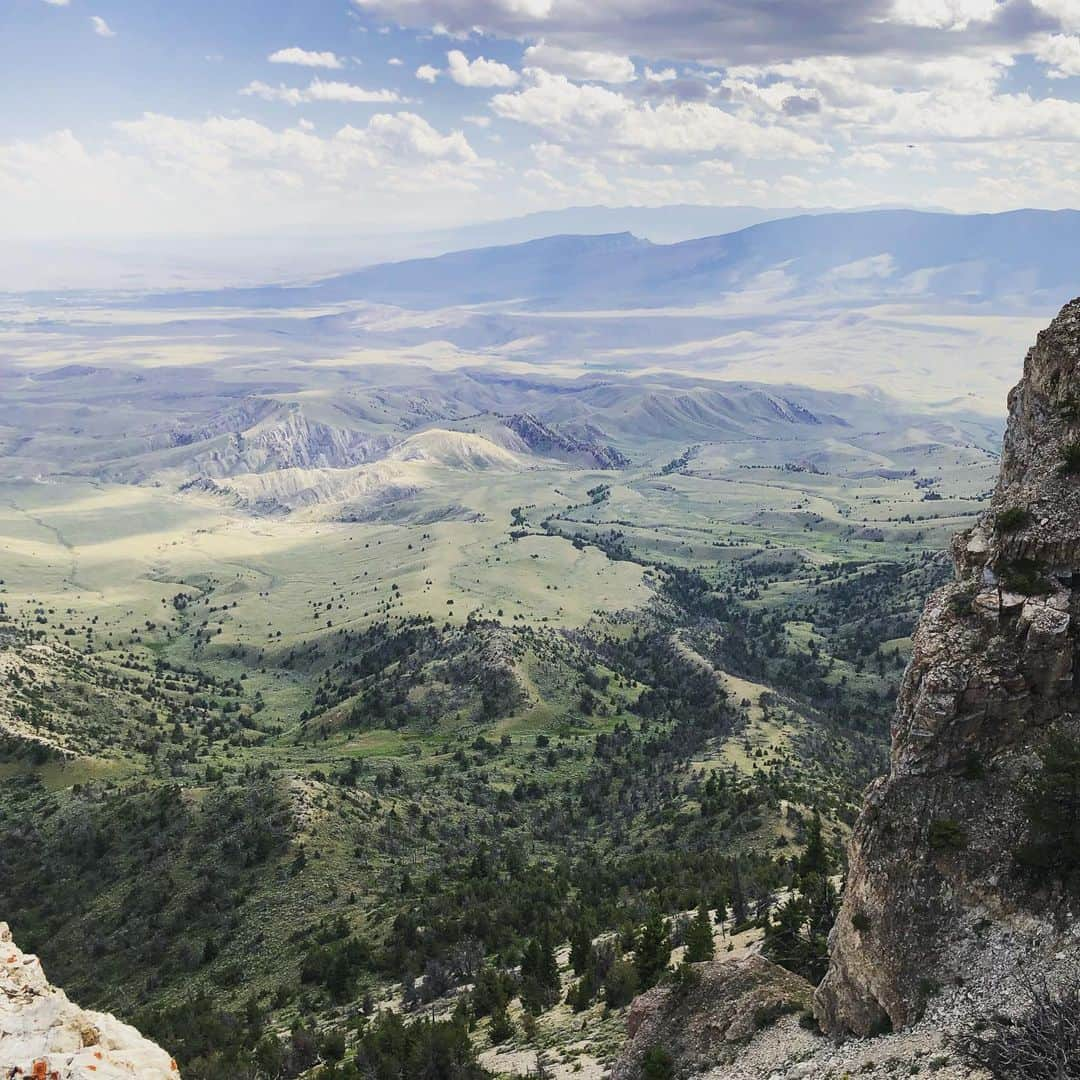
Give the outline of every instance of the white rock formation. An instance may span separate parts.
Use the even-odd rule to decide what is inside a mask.
[[[69,1001],[64,992],[50,985],[37,957],[23,953],[13,942],[7,923],[0,922],[0,1078],[15,1080],[132,1080],[179,1080],[179,1069],[167,1053],[132,1027],[107,1014],[86,1011]]]

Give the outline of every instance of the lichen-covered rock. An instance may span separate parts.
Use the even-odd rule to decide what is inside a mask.
[[[830,940],[831,968],[816,995],[815,1012],[825,1031],[864,1035],[913,1022],[939,987],[971,980],[981,959],[976,937],[990,924],[1003,927],[1020,950],[1068,912],[1070,899],[1022,879],[1012,854],[1026,834],[1021,784],[1038,764],[1035,752],[1050,727],[1075,731],[1080,705],[1077,626],[1080,615],[1080,299],[1067,305],[1028,353],[1021,382],[1011,391],[1000,477],[990,507],[976,526],[952,543],[958,578],[929,598],[917,631],[893,724],[890,773],[872,785],[853,833],[844,902]],[[1040,956],[1037,949],[1011,958],[1018,965],[1050,967],[1076,961],[1077,956]]]
[[[637,1080],[642,1074],[643,1063],[649,1051],[659,1047],[671,1055],[678,1076],[691,1076],[720,1064],[732,1062],[755,1033],[776,1021],[781,1016],[810,1009],[813,988],[805,980],[755,954],[741,959],[689,965],[692,974],[677,986],[657,986],[636,998],[628,1012],[628,1044],[612,1071],[612,1080]]]
[[[43,1080],[179,1080],[179,1070],[168,1054],[133,1028],[110,1015],[83,1010],[69,1001],[63,991],[50,986],[37,957],[23,953],[13,942],[7,924],[0,922],[0,1077]]]

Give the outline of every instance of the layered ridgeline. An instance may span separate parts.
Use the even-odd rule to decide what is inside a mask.
[[[815,998],[816,1017],[827,1032],[869,1034],[912,1024],[943,989],[987,1011],[1004,1006],[1009,981],[1035,985],[1058,982],[1080,961],[1080,934],[1074,916],[1080,880],[1080,742],[1080,688],[1077,684],[1077,619],[1080,614],[1080,299],[1067,305],[1026,356],[1023,378],[1011,394],[1000,476],[989,510],[953,543],[957,579],[931,595],[914,640],[913,656],[901,688],[893,731],[890,773],[872,786],[853,834],[844,904],[831,935],[831,967]]]

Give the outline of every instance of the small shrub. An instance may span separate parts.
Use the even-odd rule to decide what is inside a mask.
[[[986,774],[986,770],[985,763],[978,752],[971,750],[966,754],[963,769],[963,774],[966,779],[975,781],[983,779]]]
[[[1052,586],[1043,573],[1042,568],[1037,561],[1025,558],[1000,562],[996,569],[1003,584],[1011,591],[1028,596],[1043,595],[1052,591]]]
[[[958,617],[964,617],[970,614],[972,610],[972,604],[976,591],[972,588],[964,588],[953,593],[949,598],[948,602],[951,612]]]
[[[1006,509],[997,514],[995,521],[996,527],[999,532],[1006,533],[1014,532],[1028,525],[1032,520],[1032,516],[1027,509],[1013,506]]]
[[[684,1001],[701,985],[701,973],[690,963],[684,962],[673,971],[667,979],[677,1000]]]
[[[960,824],[953,819],[942,818],[932,821],[929,830],[929,841],[932,848],[939,851],[953,851],[962,850],[967,847],[968,840],[966,832]]]
[[[778,1000],[758,1007],[753,1014],[753,1023],[755,1030],[761,1030],[772,1025],[785,1015],[798,1011],[798,1006],[791,1002]]]
[[[1080,474],[1080,442],[1074,441],[1063,446],[1062,451],[1062,460],[1059,466],[1059,472],[1065,475],[1073,475]]]
[[[1042,767],[1027,783],[1023,791],[1028,830],[1027,841],[1014,851],[1014,856],[1040,883],[1052,878],[1071,891],[1080,887],[1080,740],[1063,731],[1054,731],[1037,753]]]
[[[955,1040],[954,1047],[967,1064],[987,1070],[995,1080],[1060,1080],[1080,1076],[1080,975],[1074,974],[1060,991],[1052,992],[1045,986],[1029,990],[1030,1005],[1024,1015],[1016,1020],[997,1015],[983,1024],[979,1030],[967,1033]]]
[[[858,932],[863,933],[867,932],[871,926],[870,918],[862,912],[858,912],[852,918],[852,925]]]
[[[633,964],[621,960],[615,962],[610,969],[604,982],[604,995],[606,1004],[612,1008],[618,1008],[628,1004],[636,996],[639,985],[637,972]]]
[[[665,1049],[655,1045],[646,1052],[642,1061],[642,1074],[643,1080],[672,1080],[675,1074],[675,1064],[671,1054]]]

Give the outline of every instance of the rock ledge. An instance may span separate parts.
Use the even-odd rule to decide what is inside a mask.
[[[64,992],[50,985],[36,956],[23,953],[13,942],[7,923],[0,922],[0,1077],[42,1080],[159,1080],[180,1080],[178,1066],[163,1049],[143,1037],[136,1029],[107,1014],[83,1010],[69,1000]]]

